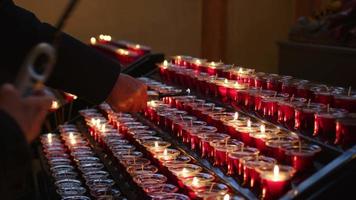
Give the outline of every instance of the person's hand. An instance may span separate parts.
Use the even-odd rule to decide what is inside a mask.
[[[125,74],[120,74],[120,75],[111,93],[106,102],[110,104],[112,108],[116,111],[127,112],[137,112],[145,108],[147,104],[147,89],[146,85],[132,77]]]
[[[47,96],[31,96],[23,98],[19,92],[12,85],[8,84],[4,84],[0,89],[0,109],[4,111],[12,117],[16,121],[23,132],[28,143],[30,143],[39,135],[42,124],[51,106],[52,98]]]

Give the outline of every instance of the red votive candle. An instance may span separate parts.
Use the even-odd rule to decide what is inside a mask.
[[[355,114],[348,114],[350,115],[346,117],[341,119],[338,119],[336,123],[336,137],[335,144],[338,144],[345,148],[350,147],[351,147],[356,144],[356,118]]]
[[[240,146],[242,147],[238,149],[229,153],[228,156],[227,160],[228,164],[228,172],[226,172],[230,175],[242,175],[243,171],[243,164],[241,159],[245,157],[253,157],[258,155],[259,153],[258,149],[250,147],[248,147]]]
[[[295,108],[303,106],[304,104],[305,99],[295,99],[297,100],[286,101],[282,101],[278,102],[278,122],[279,122],[287,126],[288,128],[293,129],[295,126]]]
[[[261,167],[268,167],[272,168],[276,163],[276,161],[274,158],[263,156],[249,156],[251,157],[246,157],[242,158],[243,166],[243,176],[244,184],[252,188],[257,188],[260,186],[261,182],[259,172],[256,170]]]
[[[200,142],[201,157],[213,157],[214,155],[213,149],[210,143],[214,141],[224,141],[230,138],[230,136],[225,134],[219,133],[204,133],[204,134],[197,136],[200,137],[201,144]]]
[[[195,150],[196,148],[197,150],[201,141],[199,135],[201,135],[205,133],[213,133],[217,132],[217,128],[212,126],[203,126],[198,129],[190,133],[190,139],[191,149]]]
[[[281,166],[275,165],[272,170],[265,171],[261,173],[262,187],[262,198],[265,199],[277,199],[283,195],[290,189],[291,185],[291,180],[294,175],[295,171],[292,167],[280,165]]]
[[[313,131],[314,127],[314,117],[315,113],[320,112],[324,109],[325,109],[325,105],[321,104],[313,103],[311,103],[308,105],[300,107],[296,107],[295,112],[295,129],[302,131],[305,131],[309,133]]]
[[[356,95],[335,95],[334,98],[334,106],[338,108],[342,108],[348,110],[350,112],[355,113],[356,111]]]
[[[267,151],[267,155],[276,158],[279,162],[284,163],[285,161],[285,151],[284,146],[298,144],[299,140],[298,136],[291,134],[280,134],[280,135],[270,138],[266,141]]]
[[[331,141],[335,141],[336,124],[336,120],[345,117],[347,113],[347,111],[343,109],[336,109],[332,108],[328,110],[330,111],[322,111],[315,114],[314,129],[314,136],[318,135],[325,139],[327,139]]]
[[[320,147],[316,145],[312,145],[301,144],[297,145],[290,145],[283,147],[285,148],[285,152],[287,159],[288,164],[292,166],[297,172],[304,172],[309,170],[313,170],[314,168],[313,162],[316,155],[318,153],[322,150],[321,149]]]
[[[217,166],[223,167],[227,165],[228,155],[229,153],[241,148],[244,144],[241,142],[235,139],[227,139],[229,140],[221,141],[213,141],[209,144],[213,147],[214,151],[214,165]]]

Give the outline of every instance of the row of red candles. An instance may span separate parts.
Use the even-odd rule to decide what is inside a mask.
[[[187,56],[174,56],[172,59],[172,64],[191,70],[196,74],[202,73],[208,75],[235,81],[240,84],[247,84],[247,86],[252,87],[275,91],[282,93],[286,93],[291,96],[300,97],[307,99],[311,99],[313,101],[331,105],[332,106],[348,109],[352,112],[356,112],[356,97],[354,92],[353,92],[350,87],[348,91],[341,87],[332,87],[322,84],[316,83],[306,80],[297,79],[290,76],[286,76],[274,74],[269,74],[261,72],[255,72],[255,70],[241,67],[235,67],[232,65],[226,65],[221,62],[208,62],[204,59],[194,58]],[[170,65],[169,64],[161,67],[164,68]]]
[[[91,196],[98,199],[105,198],[117,198],[121,197],[121,192],[113,187],[114,181],[108,178],[109,174],[107,171],[103,170],[104,166],[101,162],[99,158],[95,156],[85,137],[79,132],[75,125],[68,124],[59,126],[61,134],[56,134],[50,133],[41,136],[41,142],[44,149],[44,152],[51,170],[57,189],[57,193],[61,195],[63,199],[75,199],[77,198],[85,200],[90,198],[86,196],[87,191],[82,185],[82,180],[84,180],[87,188],[89,188]],[[81,173],[79,177],[75,169],[78,168]]]
[[[341,107],[354,111],[353,104],[356,103],[356,96],[340,95],[334,98],[331,92],[319,91],[319,94],[311,91],[305,92],[313,95],[306,97],[310,99],[308,100],[297,93],[291,93],[284,90],[274,90],[252,87],[245,83],[239,83],[239,81],[232,81],[225,78],[218,78],[205,73],[198,72],[185,66],[179,66],[165,62],[160,65],[161,78],[170,83],[175,83],[181,86],[191,88],[210,97],[218,97],[221,101],[230,103],[234,106],[250,111],[254,111],[268,120],[276,123],[280,123],[293,130],[294,129],[309,133],[313,132],[315,136],[318,135],[322,138],[340,145],[347,147],[351,146],[356,143],[356,137],[353,133],[356,128],[356,118],[354,114],[348,114],[348,111]],[[246,70],[251,77],[256,77],[252,72],[254,70],[239,68],[228,69],[231,71],[234,69],[238,72],[242,70],[242,76]],[[295,84],[295,89],[291,90],[301,93],[305,90],[299,90]],[[336,106],[342,108],[330,108],[334,101]],[[282,85],[282,89],[285,82],[274,82]],[[326,88],[322,86],[319,87],[315,86],[309,88]],[[328,98],[323,94],[330,93]],[[180,63],[173,59],[172,63]],[[311,103],[311,100],[318,102],[319,103]]]
[[[265,163],[271,169],[276,160],[272,158],[263,156],[256,156],[260,153],[276,158],[281,163],[288,164],[292,164],[296,171],[302,172],[312,168],[314,155],[319,152],[320,148],[314,145],[309,145],[301,144],[299,139],[296,135],[284,133],[276,129],[262,125],[258,127],[257,123],[253,123],[244,116],[237,116],[237,114],[224,112],[223,108],[217,107],[200,99],[197,99],[192,96],[183,96],[164,98],[165,103],[157,101],[150,102],[145,115],[162,128],[170,131],[185,143],[189,144],[191,148],[200,151],[202,156],[212,158],[215,165],[222,167],[227,167],[227,174],[232,175],[241,176],[246,184],[255,188],[259,186],[261,181],[256,170],[252,169],[258,164]],[[262,190],[266,199],[270,192],[268,189]],[[196,116],[203,121],[199,121],[194,117],[186,115],[189,113]],[[288,187],[280,190],[279,195],[286,191]],[[246,162],[254,167],[247,167],[242,163]],[[216,133],[217,130],[228,133],[229,134]],[[141,79],[148,83],[149,79]],[[206,126],[207,123],[215,126]],[[249,147],[254,145],[257,149]],[[185,111],[177,110],[176,108],[182,109]],[[283,162],[287,159],[288,163]],[[283,168],[288,170],[288,167]]]
[[[94,138],[105,146],[115,157],[119,159],[119,163],[124,163],[124,166],[133,178],[134,182],[144,189],[147,194],[154,199],[189,199],[187,196],[177,193],[178,189],[175,185],[166,184],[167,178],[161,174],[157,174],[158,171],[163,171],[172,174],[168,177],[172,180],[172,176],[179,177],[176,182],[181,188],[185,188],[191,199],[199,199],[204,197],[204,199],[235,199],[226,193],[228,187],[220,183],[210,183],[202,181],[203,177],[211,177],[211,175],[203,173],[195,173],[188,171],[186,176],[181,177],[179,172],[197,165],[189,164],[190,158],[183,155],[172,156],[179,150],[168,148],[171,145],[155,135],[155,132],[148,130],[149,126],[143,126],[143,124],[135,120],[130,114],[120,113],[114,113],[107,104],[101,104],[101,109],[108,113],[109,121],[96,111],[90,110],[82,111],[81,114],[85,116],[87,123],[91,129],[90,131]],[[194,177],[197,177],[198,175],[202,177],[198,179],[202,183],[197,183],[193,184]],[[147,155],[150,159],[143,158],[142,155]],[[177,172],[170,172],[172,167]],[[151,164],[157,164],[159,169],[153,165]],[[134,147],[140,147],[140,151]],[[151,163],[152,158],[155,162]],[[179,168],[180,164],[184,167]]]
[[[121,64],[125,65],[129,64],[133,62],[144,55],[151,52],[151,48],[141,45],[125,41],[116,41],[112,40],[111,36],[107,35],[100,35],[97,37],[92,37],[90,40],[90,46],[111,56],[118,59],[119,60]]]

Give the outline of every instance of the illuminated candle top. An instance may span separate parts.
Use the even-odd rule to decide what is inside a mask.
[[[100,127],[100,132],[105,133],[106,131],[106,124],[102,124],[101,129]]]
[[[90,43],[93,45],[97,44],[96,43],[96,38],[95,37],[91,37],[90,39]]]
[[[168,61],[166,60],[164,60],[163,65],[164,68],[167,68],[168,66]]]
[[[237,119],[238,121],[239,115],[239,113],[237,112],[235,112],[234,117],[235,122]]]
[[[275,165],[273,169],[273,180],[279,180],[280,178],[279,169],[278,165]]]
[[[55,100],[52,101],[51,109],[54,110],[58,109],[59,107],[59,103]]]
[[[250,119],[248,119],[247,122],[247,127],[251,128],[252,123]]]
[[[76,141],[74,136],[72,132],[70,132],[69,135],[70,143],[73,145],[77,144],[76,143]]]
[[[199,187],[200,183],[199,185],[199,179],[196,177],[194,177],[192,181],[192,186],[195,187]]]
[[[129,55],[129,51],[122,49],[118,49],[116,52],[121,55]]]
[[[210,67],[215,68],[216,64],[215,62],[210,62]]]
[[[109,41],[113,40],[112,39],[112,37],[110,35],[106,35],[100,34],[99,37],[100,40]]]
[[[163,156],[167,157],[168,155],[168,150],[166,148],[163,153]],[[157,145],[158,145],[158,144],[157,143]]]
[[[229,194],[225,194],[223,198],[223,200],[230,200],[230,195]]]
[[[201,63],[200,59],[197,59],[195,62],[196,65],[201,65]]]
[[[73,94],[69,93],[66,93],[68,96],[75,100],[76,98],[77,100],[77,96]],[[95,39],[95,38],[94,37],[94,39]]]
[[[224,81],[225,84],[228,84],[228,79],[225,78]]]
[[[181,172],[181,176],[184,177],[188,177],[189,175],[189,170],[187,168],[183,168]]]
[[[154,144],[154,148],[157,148],[155,149],[159,148],[159,146],[158,141],[155,141]]]
[[[135,47],[136,49],[140,49],[142,47],[138,44],[136,44]]]
[[[52,134],[47,134],[48,143],[51,144],[52,142]]]
[[[266,130],[265,127],[265,125],[263,123],[260,127],[260,132],[264,134]]]

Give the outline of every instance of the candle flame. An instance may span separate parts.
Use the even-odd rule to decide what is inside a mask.
[[[198,58],[195,62],[196,65],[201,65],[201,62]]]
[[[129,51],[122,49],[118,49],[116,52],[121,55],[129,55]]]
[[[109,35],[100,34],[99,37],[100,40],[109,41],[113,40],[111,39],[113,38]]]
[[[183,177],[188,177],[188,173],[189,171],[185,168],[183,168],[181,174]]]
[[[96,43],[96,38],[95,37],[91,37],[90,39],[90,43],[93,45],[97,44]]]
[[[163,64],[166,68],[168,65],[168,61],[166,60],[164,60]]]
[[[147,102],[147,105],[150,107],[154,107],[152,108],[156,107],[156,102],[154,100],[150,100],[152,101]]]
[[[77,96],[73,94],[69,93],[65,93],[70,97],[74,99],[74,100],[77,99]]]
[[[101,132],[104,133],[106,132],[106,124],[102,124],[101,128],[100,129]]]
[[[230,200],[230,195],[229,194],[225,194],[223,198],[223,200]]]
[[[135,47],[136,49],[140,49],[141,48],[139,44],[136,44]]]
[[[248,119],[247,123],[247,127],[251,128],[252,123],[250,119]]]
[[[167,156],[168,154],[168,150],[166,148],[163,153],[163,156]]]
[[[47,136],[48,140],[48,143],[51,144],[52,142],[52,134],[48,134]]]
[[[239,68],[238,73],[242,73],[243,71],[243,69],[241,68]]]
[[[260,127],[260,132],[264,134],[265,132],[265,124],[262,124]]]
[[[76,143],[76,141],[74,136],[72,132],[70,132],[69,135],[70,143],[73,145],[77,144]]]
[[[51,109],[54,110],[58,109],[59,107],[59,103],[55,100],[53,101],[52,102]]]
[[[196,177],[194,177],[192,181],[192,186],[197,187],[199,186],[199,179]]]
[[[278,177],[279,175],[279,169],[278,165],[275,165],[273,171],[274,177]]]
[[[235,122],[239,117],[239,113],[237,112],[235,112],[234,117]]]
[[[224,83],[227,84],[228,84],[228,79],[225,78]]]
[[[155,148],[159,148],[159,146],[158,141],[155,141],[154,144]]]
[[[211,62],[211,66],[215,67],[214,66],[216,65],[215,62]]]

